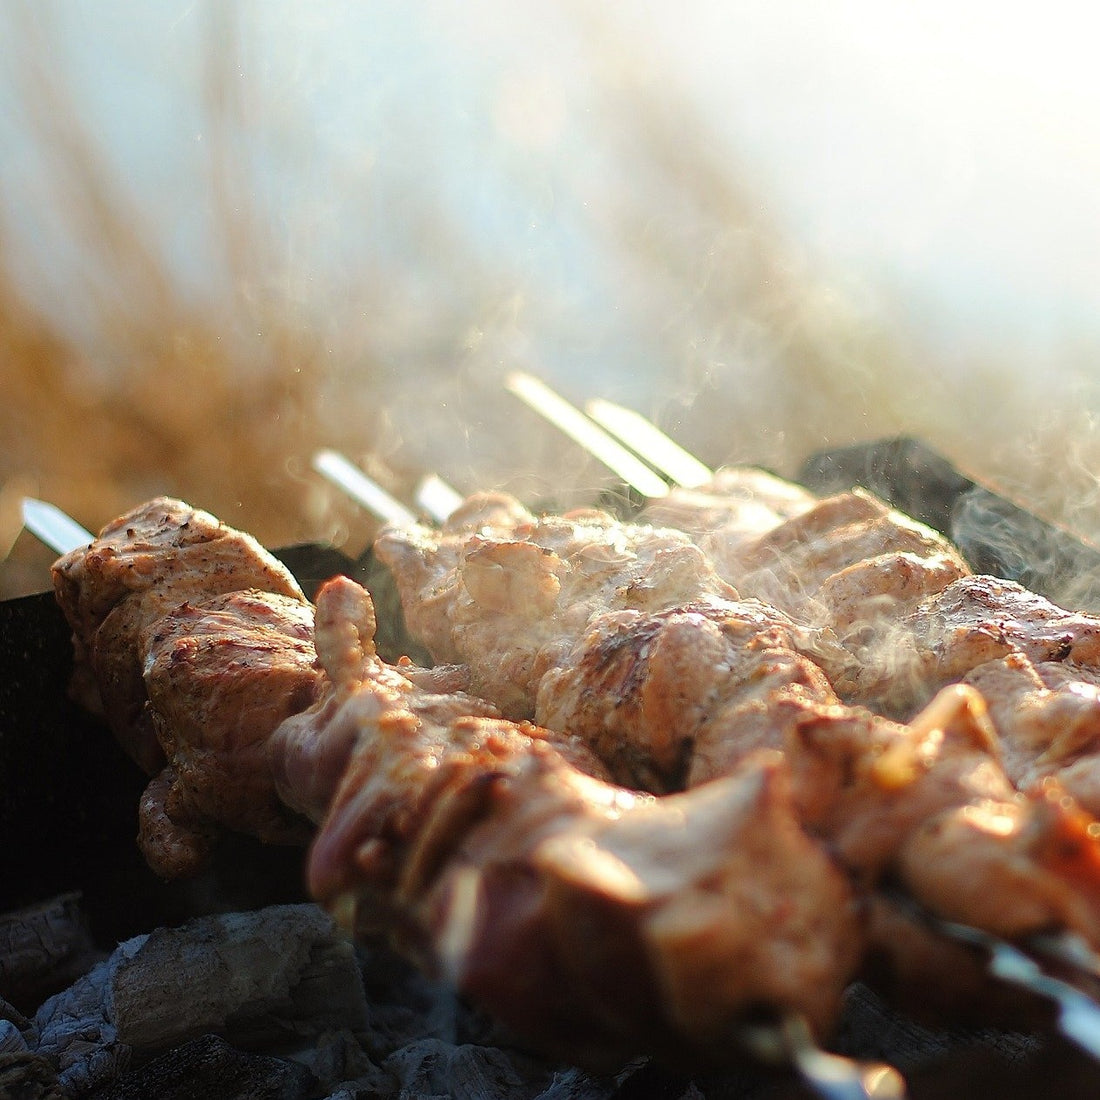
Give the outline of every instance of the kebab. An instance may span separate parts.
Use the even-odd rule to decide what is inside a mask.
[[[716,580],[712,567],[669,532],[629,524],[592,512],[537,518],[497,504],[489,524],[480,497],[437,530],[420,526],[382,531],[374,551],[393,570],[413,633],[429,608],[433,632],[419,636],[435,656],[467,662],[481,694],[516,710],[522,707],[543,724],[587,736],[605,758],[626,762],[620,781],[639,782],[636,760],[658,772],[658,790],[701,782],[735,768],[747,753],[762,747],[781,750],[791,758],[802,819],[834,845],[854,875],[870,888],[892,873],[933,913],[1015,939],[1052,927],[1071,929],[1100,945],[1100,841],[1089,833],[1090,817],[1063,802],[1056,788],[1030,798],[1017,795],[998,764],[996,743],[976,691],[953,686],[907,727],[841,701],[811,655],[831,652],[828,631],[809,629],[759,603],[742,603]],[[1073,846],[1075,857],[1065,864],[1060,853]],[[1017,904],[993,900],[1010,894]]]
[[[491,705],[452,690],[461,672],[386,666],[373,651],[374,612],[365,590],[341,578],[319,592],[312,639],[319,668],[300,661],[304,600],[255,588],[204,599],[192,573],[171,563],[219,562],[219,572],[285,589],[286,580],[256,544],[179,502],[160,499],[107,527],[101,540],[60,560],[55,570],[58,589],[78,637],[82,672],[108,668],[106,644],[127,646],[124,663],[146,669],[147,700],[108,711],[121,739],[152,758],[143,737],[151,728],[166,759],[143,803],[143,847],[154,866],[167,875],[192,871],[208,850],[202,844],[216,828],[233,827],[276,841],[290,836],[271,822],[273,804],[281,823],[322,822],[308,865],[314,894],[334,904],[350,893],[364,902],[358,909],[391,933],[411,955],[552,1048],[592,1061],[648,1050],[717,1060],[760,1005],[821,1032],[831,1023],[861,953],[860,920],[852,884],[820,844],[805,833],[792,811],[786,763],[773,753],[706,787],[665,801],[608,783],[598,760],[579,739],[500,719]],[[560,991],[553,999],[514,982],[519,961]],[[773,868],[766,881],[749,871],[761,863]],[[621,980],[625,964],[636,984]]]
[[[974,575],[957,549],[946,538],[859,490],[820,500],[802,487],[754,468],[727,468],[714,473],[638,414],[598,399],[586,406],[591,416],[674,481],[674,489],[653,496],[641,516],[688,531],[715,564],[718,573],[745,594],[765,599],[832,630],[852,659],[834,662],[835,651],[823,651],[824,666],[843,699],[901,719],[911,719],[943,686],[962,680],[980,689],[1001,743],[1004,768],[1015,785],[1025,790],[1057,778],[1092,816],[1100,816],[1100,763],[1097,759],[1100,701],[1095,685],[1098,660],[1095,617],[1067,611],[1014,582]],[[530,408],[547,415],[539,401],[529,400]]]

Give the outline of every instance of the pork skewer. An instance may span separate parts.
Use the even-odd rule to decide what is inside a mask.
[[[446,670],[391,669],[373,654],[373,611],[365,591],[341,578],[321,588],[314,641],[325,679],[310,710],[294,714],[271,732],[271,714],[256,717],[257,703],[232,710],[233,727],[245,716],[259,732],[232,746],[246,762],[239,776],[221,753],[224,769],[189,772],[188,793],[217,820],[224,788],[254,774],[248,762],[261,748],[283,805],[325,824],[311,857],[311,882],[322,899],[352,888],[367,892],[375,915],[400,912],[399,928],[421,930],[407,947],[491,1004],[504,995],[503,1014],[514,1019],[544,1011],[543,999],[517,997],[508,951],[499,956],[500,930],[512,919],[516,951],[533,951],[556,970],[579,948],[591,956],[562,996],[570,1023],[556,1040],[589,1057],[650,1046],[717,1054],[743,1006],[771,1000],[781,1012],[797,1011],[819,1029],[833,1013],[859,947],[857,912],[846,879],[790,817],[780,762],[764,762],[750,774],[666,803],[619,789],[593,775],[601,766],[577,740],[502,722],[492,707],[468,697],[432,693]],[[187,755],[208,753],[219,716],[213,709],[192,713],[199,699],[267,684],[269,708],[281,696],[302,703],[292,685],[272,679],[272,668],[222,656],[238,642],[239,626],[222,614],[228,600],[276,593],[234,592],[204,602],[167,564],[167,546],[186,558],[196,545],[225,566],[229,541],[246,564],[236,575],[272,577],[261,553],[177,502],[157,501],[106,529],[107,544],[61,560],[56,571],[67,609],[96,608],[96,615],[77,620],[87,654],[97,652],[97,629],[121,605],[150,598],[150,580],[196,598],[176,606],[169,591],[157,592],[155,604],[172,610],[130,639],[140,648],[172,635],[163,683],[150,659],[149,708],[171,764],[182,777]],[[661,959],[650,1001],[637,1002],[632,989],[608,999],[623,962],[606,938],[574,943],[578,914],[613,923],[619,935],[637,926],[642,957]],[[772,854],[779,879],[773,895],[784,916],[769,915],[762,926],[746,919],[769,892],[743,865],[762,843]],[[490,942],[480,949],[467,920],[475,872],[494,908]],[[196,637],[191,610],[201,607],[221,645],[180,645]],[[533,914],[526,879],[530,866],[548,896]],[[574,1013],[594,1015],[588,1048],[580,1048]],[[264,835],[261,818],[225,820],[218,822]],[[693,984],[700,966],[712,983],[703,1006]],[[859,1067],[852,1066],[845,1095],[863,1096]],[[543,920],[550,939],[531,939],[533,918]],[[428,772],[418,771],[419,749],[426,739]],[[343,853],[368,830],[351,863]],[[148,609],[130,607],[130,620],[142,622]],[[753,952],[763,952],[759,966],[743,966]],[[467,830],[461,858],[450,853]],[[171,629],[182,613],[188,629]],[[252,782],[251,801],[265,801]],[[759,980],[783,983],[769,991]],[[477,760],[490,752],[488,771]]]
[[[972,575],[966,561],[945,538],[858,490],[818,501],[799,487],[774,479],[754,486],[751,471],[720,471],[700,495],[677,490],[643,510],[645,518],[690,530],[724,579],[745,593],[778,605],[790,614],[828,625],[855,659],[827,669],[843,698],[901,718],[911,718],[942,686],[961,680],[981,689],[1003,747],[1003,764],[1015,785],[1029,789],[1054,776],[1094,816],[1100,817],[1100,704],[1096,619],[1066,611],[1014,583]],[[673,442],[638,415],[612,406],[619,436],[652,464]],[[741,509],[753,494],[764,510],[753,515]],[[725,476],[749,475],[749,482],[722,483]]]

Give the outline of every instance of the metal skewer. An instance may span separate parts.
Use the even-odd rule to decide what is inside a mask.
[[[432,473],[421,478],[415,490],[414,497],[416,504],[431,518],[437,522],[442,523],[453,513],[462,502],[465,497],[436,474]]]
[[[903,1100],[907,1095],[904,1079],[896,1068],[885,1063],[870,1061],[866,1062],[834,1054],[824,1050],[815,1041],[806,1021],[801,1016],[789,1015],[776,1025],[742,1029],[737,1038],[755,1057],[767,1063],[790,1066],[821,1100]]]
[[[1058,1009],[1057,1021],[1058,1031],[1093,1058],[1100,1059],[1100,1005],[1088,995],[1067,982],[1047,974],[1033,957],[1014,945],[973,927],[931,918],[933,927],[955,940],[972,945],[989,953],[989,972],[1008,983],[1052,1001]],[[1081,961],[1074,963],[1068,953],[1058,958],[1060,962],[1081,972]],[[1039,937],[1035,944],[1042,950],[1046,937]]]
[[[695,488],[712,481],[713,471],[692,454],[677,443],[645,417],[633,410],[603,399],[597,398],[585,403],[585,412],[595,421],[680,487]]]
[[[22,517],[25,528],[52,550],[61,555],[88,545],[94,540],[94,536],[56,506],[48,502],[28,497],[22,500]]]
[[[403,525],[416,523],[416,515],[408,508],[385,490],[339,452],[329,449],[325,449],[314,453],[312,467],[363,507],[385,522]]]
[[[514,372],[505,379],[505,387],[533,410],[557,427],[645,497],[657,499],[668,494],[669,486],[659,475],[575,407],[534,376],[523,372]]]

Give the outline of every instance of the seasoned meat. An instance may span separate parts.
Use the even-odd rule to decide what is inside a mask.
[[[880,574],[905,569],[912,558],[937,560],[937,568],[926,572],[908,571],[907,581],[877,586],[880,593],[892,587],[898,594],[906,590],[910,599],[915,594],[914,583],[945,584],[970,571],[956,549],[938,533],[894,510],[861,489],[822,500],[750,541],[727,542],[721,529],[699,536],[699,545],[714,562],[718,572],[744,595],[759,598],[794,616],[812,621],[827,622],[818,598],[821,590],[829,579],[847,568],[888,555],[893,561],[880,564]],[[849,618],[852,610],[834,604],[831,610]],[[899,561],[897,555],[909,555]],[[929,595],[927,586],[921,594]]]
[[[675,487],[665,496],[649,503],[641,514],[640,519],[655,526],[677,528],[697,538],[705,535],[716,543],[734,548],[773,529],[783,522],[811,509],[818,498],[800,486],[759,469],[748,467],[732,467],[719,470],[705,485],[689,489]]]
[[[1003,659],[982,664],[967,674],[964,681],[977,689],[984,698],[1001,741],[1005,770],[1018,788],[1029,789],[1052,777],[1090,814],[1100,819],[1100,667],[1084,667],[1072,662],[1032,662],[1019,651]]]
[[[377,660],[372,645],[373,614],[367,594],[344,578],[330,580],[318,593],[317,648],[326,681],[315,705],[285,721],[268,743],[269,760],[283,799],[322,823],[308,862],[313,895],[340,911],[354,898],[360,931],[383,931],[422,965],[552,1052],[605,1065],[644,1050],[684,1058],[728,1058],[731,1028],[762,1005],[802,1013],[819,1030],[830,1025],[862,949],[858,906],[846,876],[794,818],[787,767],[775,753],[757,757],[739,772],[685,794],[658,799],[609,783],[597,757],[576,736],[503,720],[479,700],[431,693]]]
[[[317,624],[315,645],[324,680],[314,704],[286,717],[266,747],[268,766],[282,802],[318,823],[325,816],[358,737],[361,708],[373,708],[377,714],[400,711],[439,725],[462,717],[497,718],[500,714],[493,705],[450,688],[453,669],[429,670],[387,665],[377,657],[374,645],[375,617],[369,593],[346,577],[336,577],[325,583],[317,593]],[[358,701],[350,707],[346,704],[354,695]]]
[[[574,649],[542,678],[537,698],[536,722],[549,728],[570,731],[590,743],[607,763],[618,782],[661,793],[728,772],[753,749],[763,746],[783,747],[783,735],[776,708],[758,707],[747,698],[749,684],[764,694],[778,689],[780,680],[800,685],[807,698],[836,702],[822,671],[804,653],[819,654],[837,648],[826,633],[799,626],[779,611],[757,601],[712,601],[657,612],[619,611],[596,617]],[[737,714],[730,709],[730,698],[736,697]]]
[[[1086,894],[1100,885],[1089,861],[1100,858],[1100,842],[1088,833],[1087,820],[1067,796],[1061,817],[1045,802],[1038,804],[1016,792],[1000,764],[998,742],[978,693],[966,687],[950,688],[908,726],[841,703],[818,666],[795,648],[796,630],[776,612],[721,616],[711,609],[606,615],[543,683],[539,697],[539,720],[584,736],[608,762],[617,778],[663,790],[682,782],[690,786],[736,771],[751,754],[765,748],[784,752],[792,772],[794,799],[802,823],[825,840],[857,881],[870,891],[895,878],[932,912],[1012,937],[1049,927],[1070,927],[1098,942],[1100,911],[1091,897],[1083,899],[1076,876],[1090,884]],[[1000,820],[1004,833],[982,833],[968,860],[949,843],[959,823]],[[1046,858],[1064,829],[1081,844],[1081,862],[1071,870]],[[943,836],[943,851],[925,864],[913,853],[933,848]]]
[[[312,605],[286,596],[252,591],[228,593],[198,604],[184,603],[154,622],[142,639],[149,716],[168,763],[141,802],[139,843],[149,865],[162,877],[173,878],[200,870],[221,827],[244,832],[269,842],[307,844],[311,831],[278,799],[266,756],[267,741],[281,721],[311,705],[320,687],[320,675],[314,664]]]
[[[896,623],[883,622],[861,649],[861,662],[851,667],[851,678],[837,684],[844,695],[880,710],[904,716],[921,706],[943,685],[958,681],[980,665],[1018,653],[1037,663],[1070,661],[1082,666],[1100,666],[1100,617],[1064,609],[1010,581],[981,575],[964,577],[919,604],[913,612]]]
[[[498,506],[485,524],[483,510],[473,509],[478,527],[470,528],[470,508],[461,509],[439,532],[422,526],[385,530],[375,543],[375,555],[390,567],[396,578],[410,631],[426,645],[436,660],[462,663],[470,667],[472,691],[497,703],[507,716],[530,718],[539,682],[583,632],[593,615],[619,609],[653,610],[687,604],[706,597],[736,598],[736,592],[716,575],[709,561],[683,532],[618,522],[604,512],[587,510],[536,519],[529,516],[509,527],[495,524],[506,510]]]
[[[380,711],[355,696],[345,705],[360,714],[355,752],[311,854],[309,876],[314,895],[339,908],[352,896],[371,929],[381,921],[401,948],[545,1050],[605,1067],[644,1050],[684,1059],[728,1059],[736,1023],[765,1005],[775,1012],[798,1011],[821,1031],[831,1024],[862,949],[857,906],[845,876],[799,826],[792,812],[782,760],[771,758],[693,792],[657,800],[605,783],[572,767],[527,728],[492,719],[461,718],[437,727],[407,712]]]
[[[250,536],[230,528],[207,513],[176,500],[161,497],[142,505],[105,526],[92,544],[63,556],[52,568],[56,596],[74,634],[74,693],[86,708],[104,715],[120,743],[149,774],[155,773],[165,762],[146,710],[140,637],[145,629],[165,613],[187,601],[199,602],[223,593],[254,589],[304,601],[304,596],[291,574]]]

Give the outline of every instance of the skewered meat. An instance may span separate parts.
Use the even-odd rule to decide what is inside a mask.
[[[350,893],[413,955],[524,1031],[535,1031],[571,1056],[615,1058],[643,1049],[708,1057],[727,1044],[731,1026],[765,1005],[826,1027],[864,948],[853,879],[865,890],[896,877],[929,911],[1009,937],[1065,928],[1100,942],[1100,858],[1090,822],[1055,786],[1029,799],[1015,793],[997,766],[978,694],[954,688],[907,728],[838,703],[820,669],[804,654],[827,637],[761,605],[737,622],[728,608],[737,596],[675,532],[628,529],[595,512],[535,522],[501,497],[469,507],[450,540],[418,534],[398,540],[405,565],[445,613],[440,637],[457,650],[532,621],[551,619],[553,626],[501,681],[509,705],[571,659],[568,652],[608,605],[621,626],[661,619],[656,685],[683,686],[694,613],[736,652],[707,687],[721,723],[686,692],[670,700],[657,687],[640,708],[654,719],[630,755],[610,761],[691,789],[658,798],[604,779],[600,761],[573,732],[557,734],[500,718],[491,704],[432,690],[434,678],[452,684],[457,673],[385,667],[373,651],[373,611],[363,590],[340,580],[321,590],[305,695],[288,690],[285,708],[314,705],[241,742],[241,759],[267,768],[254,821],[218,787],[232,775],[234,738],[172,716],[173,664],[193,666],[213,689],[264,667],[222,643],[245,612],[279,603],[275,595],[242,591],[213,601],[142,606],[134,653],[149,670],[149,712],[172,759],[149,790],[149,827],[171,824],[164,848],[202,841],[202,830],[223,823],[276,831],[289,820],[269,795],[322,825],[308,867],[311,889],[333,905]],[[268,640],[309,657],[301,622]],[[692,739],[678,742],[659,729],[682,716]],[[244,711],[279,717],[268,703]]]
[[[73,631],[74,653],[73,694],[90,711],[104,715],[120,743],[145,771],[152,775],[164,765],[164,757],[145,706],[142,633],[166,612],[187,601],[200,602],[220,594],[251,589],[274,593],[304,602],[304,597],[294,577],[250,536],[230,528],[211,515],[177,500],[161,497],[135,509],[104,527],[92,545],[63,556],[53,567],[54,586],[60,604]]]
[[[663,793],[725,773],[749,752],[761,746],[783,747],[782,708],[749,702],[747,688],[757,688],[770,699],[782,682],[807,702],[833,703],[837,700],[819,667],[801,655],[829,644],[826,637],[794,623],[785,614],[757,601],[710,601],[649,613],[629,609],[596,616],[574,648],[540,680],[535,716],[541,726],[574,732],[596,748],[619,782]],[[735,698],[739,708],[736,720],[725,711]]]
[[[1033,663],[1020,651],[1007,657],[977,666],[963,680],[982,693],[1001,742],[1005,768],[1015,784],[1024,790],[1042,783],[1045,778],[1054,777],[1093,817],[1100,817],[1100,668],[1080,666],[1072,661]]]
[[[663,790],[679,781],[691,786],[735,770],[748,755],[765,747],[786,753],[794,778],[794,800],[803,823],[825,838],[852,874],[870,889],[895,876],[919,902],[936,914],[1012,938],[1047,927],[1070,927],[1100,944],[1100,843],[1087,831],[1090,820],[1071,804],[1019,795],[1000,768],[996,739],[977,691],[951,687],[907,727],[841,703],[817,665],[793,648],[776,619],[712,609],[647,614],[615,613],[599,619],[565,662],[541,682],[538,713],[541,722],[585,736],[613,765],[617,778],[635,780],[652,767]],[[1056,852],[1057,844],[1070,836],[1078,849],[1070,867]]]
[[[426,646],[436,661],[462,662],[471,669],[471,690],[495,702],[511,718],[531,717],[537,685],[546,671],[555,666],[594,614],[615,609],[656,609],[687,604],[705,597],[736,598],[736,592],[719,577],[697,546],[682,532],[616,521],[606,513],[588,509],[538,519],[499,494],[488,503],[479,497],[453,515],[440,531],[422,526],[385,529],[375,543],[375,555],[394,572],[410,631]]]
[[[1065,610],[1014,583],[980,575],[961,578],[919,604],[912,613],[895,622],[883,622],[865,638],[859,652],[860,661],[849,668],[850,676],[836,685],[843,695],[890,713],[906,715],[922,705],[943,685],[957,681],[982,664],[1018,653],[1037,663],[1070,661],[1083,666],[1100,666],[1100,617]]]
[[[498,708],[455,687],[456,670],[445,666],[421,670],[409,664],[394,667],[378,659],[374,646],[374,608],[368,593],[348,578],[337,577],[325,583],[317,593],[316,653],[325,676],[315,704],[285,719],[267,743],[268,764],[282,802],[318,823],[324,818],[356,744],[362,723],[389,714],[410,715],[413,722],[442,727],[464,719],[499,720]],[[579,739],[569,734],[546,734],[529,727],[524,737],[548,736],[562,754],[592,774],[602,774],[602,765]],[[409,768],[431,770],[431,761],[419,765],[410,759]],[[510,736],[511,725],[498,721],[504,737]],[[395,800],[408,795],[400,786],[393,791]]]
[[[767,753],[734,774],[684,794],[658,799],[598,779],[599,763],[574,739],[485,715],[466,714],[409,684],[378,682],[368,644],[369,614],[324,658],[330,681],[319,704],[284,724],[272,741],[273,755],[322,754],[335,742],[347,756],[338,785],[309,858],[309,883],[314,895],[339,909],[350,894],[367,926],[387,928],[404,950],[540,1045],[588,1062],[609,1065],[645,1049],[668,1057],[726,1059],[736,1022],[761,1011],[801,1013],[819,1031],[830,1024],[862,950],[857,906],[846,876],[796,822],[783,758]],[[289,801],[317,809],[326,798],[311,769],[283,768],[281,785]],[[329,582],[317,601],[356,615],[366,599],[346,582]]]
[[[869,596],[888,594],[892,602],[880,610],[896,617],[901,599],[918,600],[970,571],[952,544],[931,529],[895,511],[865,491],[855,490],[822,500],[750,540],[729,538],[727,526],[699,534],[699,545],[713,562],[718,573],[745,595],[756,597],[798,618],[825,623],[825,610],[849,632],[852,625],[880,608]],[[866,590],[867,573],[861,575],[854,603],[850,592],[833,584],[826,610],[818,602],[822,587],[837,573],[872,562],[878,579]],[[935,567],[923,572],[912,569],[914,559],[932,561]]]
[[[168,763],[147,789],[141,801],[139,843],[149,865],[166,879],[194,873],[205,864],[220,827],[244,832],[269,842],[307,844],[310,832],[277,797],[266,758],[266,741],[283,720],[311,705],[321,684],[314,662],[312,606],[277,594],[250,591],[229,593],[197,604],[184,603],[148,626],[143,647],[149,716]]]

